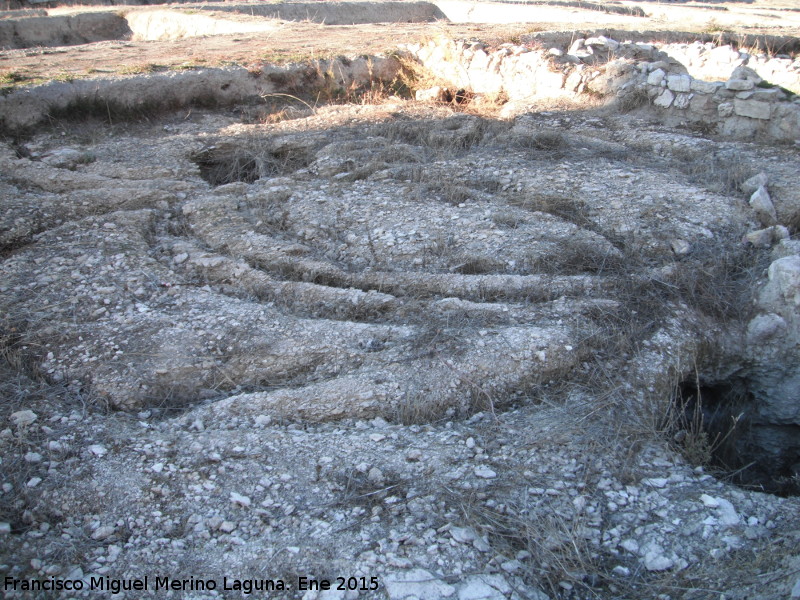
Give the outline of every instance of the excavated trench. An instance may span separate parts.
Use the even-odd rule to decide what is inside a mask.
[[[234,64],[212,69],[211,44],[114,42],[68,48],[3,51],[5,61],[72,60],[116,47],[129,60],[161,65],[149,70],[23,85],[21,68],[3,79],[0,105],[0,567],[6,580],[131,582],[145,576],[222,583],[286,579],[290,589],[274,597],[300,598],[297,577],[345,576],[379,582],[359,598],[614,598],[787,597],[799,589],[796,549],[800,495],[800,206],[796,46],[781,45],[781,56],[723,39],[653,39],[606,30],[577,34],[540,33],[498,46],[466,41],[411,43],[392,53],[275,65],[258,54],[262,35],[219,37],[220,53],[239,45]],[[142,9],[137,26],[145,37],[180,37],[278,25],[299,3],[245,5],[271,15],[245,15],[240,4],[220,3],[219,11]],[[46,43],[81,43],[106,34],[74,19]],[[550,4],[510,3],[492,15],[540,11]],[[314,3],[320,11],[357,10],[351,3]],[[325,32],[325,25],[304,23],[293,34]],[[133,29],[135,11],[127,9],[118,25]],[[264,30],[277,49],[288,39]],[[579,11],[587,3],[553,0]]]
[[[288,2],[287,3],[185,4],[177,8],[141,8],[127,7],[123,10],[89,12],[78,14],[47,14],[44,10],[29,14],[9,10],[0,21],[0,49],[64,46],[116,40],[134,40],[138,41],[171,40],[197,36],[269,32],[278,29],[283,21],[305,21],[329,25],[350,25],[374,23],[425,23],[447,18],[435,4],[427,2],[393,2],[387,3],[353,2],[320,3]]]
[[[710,466],[715,476],[745,488],[784,496],[799,495],[798,474],[800,463],[799,425],[771,423],[760,414],[760,406],[772,400],[760,398],[750,390],[755,384],[744,374],[724,381],[688,379],[677,386],[673,427],[676,445],[693,464]],[[399,132],[390,124],[375,126],[364,132],[355,132],[356,137],[369,136],[372,148],[368,153],[358,152],[359,144],[352,142],[353,130],[331,134],[340,141],[335,180],[342,182],[370,178],[387,167],[416,186],[415,196],[431,195],[455,207],[488,193],[502,195],[502,185],[493,182],[464,180],[459,184],[421,175],[403,160],[425,161],[426,146],[431,143],[447,146],[451,158],[489,152],[514,152],[523,146],[532,160],[557,163],[569,155],[570,141],[553,129],[538,130],[523,141],[511,135],[511,125],[484,121],[467,133],[459,133],[464,124],[455,120],[443,130],[452,132],[449,138],[427,138],[421,130],[430,126],[423,122],[410,122]],[[318,168],[320,155],[327,156],[323,138],[312,144],[281,151],[269,150],[270,143],[251,141],[249,146],[219,144],[191,156],[202,176],[212,187],[280,179],[312,166]],[[750,277],[765,257],[742,254],[718,271],[672,283],[683,287],[676,300],[692,302],[718,319],[740,319],[750,314],[746,309],[732,308],[728,302],[751,303]],[[538,261],[529,273],[549,272],[555,275],[602,274],[624,290],[627,285],[616,278],[633,268],[630,263],[606,251],[598,253],[592,244],[574,244],[563,247],[546,262]],[[614,242],[613,247],[627,254],[626,241],[595,223],[590,216],[593,209],[572,197],[540,196],[527,205],[509,197],[507,203],[565,218]],[[472,257],[448,269],[452,273],[485,277],[510,272],[502,260],[486,257]],[[353,286],[369,290],[351,278],[316,275],[313,281],[325,285]],[[619,300],[638,311],[643,311],[648,302],[634,294],[654,294],[644,287]],[[284,208],[280,218],[267,217],[285,232],[292,230],[292,218]],[[721,182],[707,172],[701,178],[710,184],[738,187],[742,182]],[[464,307],[462,328],[472,328],[476,315]],[[504,217],[502,224],[515,228],[521,226],[524,217]],[[393,156],[381,154],[381,136],[389,136],[385,144],[394,148]],[[615,159],[631,163],[642,162],[628,153],[617,153]],[[397,317],[392,310],[371,317],[391,321]],[[486,314],[480,316],[481,324],[503,324],[503,318],[487,320]],[[391,145],[397,142],[393,136],[412,146],[401,149]],[[381,350],[384,343],[370,340],[372,350]],[[663,319],[669,313],[662,310],[660,316],[650,315],[650,319]],[[397,294],[399,290],[386,284],[382,289]],[[612,326],[603,335],[620,335]],[[743,361],[742,355],[726,359],[730,362]],[[359,269],[352,264],[344,268],[351,273]],[[290,276],[291,270],[282,270],[282,277]],[[304,275],[295,272],[295,279],[304,280]],[[716,287],[724,285],[731,287],[726,291]],[[662,294],[659,302],[670,302]],[[447,320],[436,326],[447,327]],[[364,164],[368,156],[374,161]],[[755,261],[749,268],[745,262]],[[627,342],[639,344],[641,339]],[[531,393],[520,388],[516,392]]]
[[[707,333],[731,347],[720,331],[757,330],[756,340],[725,360],[743,363],[736,377],[687,379],[675,393],[676,437],[688,459],[717,466],[733,483],[781,495],[798,494],[798,415],[773,390],[790,388],[796,326],[792,264],[754,275],[757,314],[773,328],[725,319],[721,306],[753,301],[731,285],[733,269],[709,269],[705,247],[755,265],[765,252],[777,263],[796,254],[795,231],[777,226],[795,223],[800,204],[794,184],[796,149],[776,157],[764,148],[703,136],[686,126],[685,109],[697,123],[712,113],[715,129],[782,140],[795,134],[782,126],[797,110],[789,92],[762,94],[749,71],[709,90],[644,44],[628,43],[633,69],[580,69],[510,47],[496,51],[463,43],[451,54],[469,63],[440,65],[439,74],[464,73],[478,87],[489,63],[517,58],[557,81],[551,90],[536,76],[531,86],[546,97],[580,99],[580,92],[637,93],[646,100],[631,114],[520,110],[501,119],[471,115],[492,92],[505,92],[503,77],[519,81],[517,65],[496,68],[483,89],[470,89],[471,102],[422,105],[396,100],[392,108],[318,106],[291,119],[269,123],[234,123],[211,111],[202,121],[171,121],[148,142],[148,157],[125,156],[112,136],[70,155],[36,123],[90,101],[118,122],[129,112],[197,105],[259,104],[268,94],[332,92],[367,86],[383,68],[382,83],[390,83],[400,71],[396,59],[371,57],[283,68],[232,69],[95,83],[54,84],[35,103],[36,91],[4,96],[1,115],[8,130],[30,138],[35,149],[3,157],[4,263],[7,279],[0,292],[14,353],[43,348],[35,358],[51,382],[69,382],[126,411],[175,405],[209,419],[262,415],[319,420],[381,416],[401,422],[427,422],[536,402],[566,379],[577,389],[663,390],[667,371],[696,357]],[[588,37],[575,50],[593,67],[601,67],[611,42]],[[424,66],[430,66],[440,49],[433,44],[405,50]],[[750,195],[768,187],[775,200],[771,213],[747,203]],[[726,146],[721,171],[703,174],[719,146]],[[769,164],[769,178],[750,191],[746,183]],[[705,94],[711,103],[696,109],[687,102]],[[94,39],[73,22],[76,41]],[[112,16],[114,35],[123,29],[118,16]],[[632,119],[658,117],[662,126]]]

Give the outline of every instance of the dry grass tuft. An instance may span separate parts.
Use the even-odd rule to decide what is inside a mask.
[[[252,183],[259,179],[293,172],[308,165],[311,159],[310,155],[301,149],[279,150],[270,150],[268,144],[262,143],[246,147],[230,145],[216,146],[192,154],[191,159],[199,166],[202,177],[212,185],[217,186],[235,182]]]
[[[740,193],[742,182],[755,175],[755,171],[741,155],[729,152],[708,154],[706,151],[686,148],[675,148],[672,153],[672,157],[674,164],[691,178],[718,192],[729,194]]]
[[[638,87],[625,94],[618,97],[616,104],[617,109],[623,113],[628,113],[642,107],[650,104],[651,100],[645,88],[638,88]]]
[[[467,524],[488,537],[490,544],[501,560],[510,560],[516,556],[528,556],[522,576],[526,583],[533,587],[545,590],[553,597],[561,597],[567,586],[580,595],[571,597],[596,597],[604,582],[611,579],[601,563],[599,554],[583,534],[581,520],[565,513],[562,502],[551,500],[546,496],[520,503],[508,502],[491,505],[474,496],[467,497],[452,492],[451,501],[459,506]]]

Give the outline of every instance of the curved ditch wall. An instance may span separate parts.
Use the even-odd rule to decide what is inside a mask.
[[[0,20],[0,48],[18,48],[71,45],[118,39],[159,40],[198,36],[268,31],[278,26],[274,20],[299,21],[307,20],[330,25],[346,25],[372,23],[429,22],[447,18],[435,4],[428,2],[348,2],[326,3],[289,2],[276,4],[214,4],[197,7],[140,9],[128,10],[125,14],[105,11],[63,16],[20,16]],[[221,18],[211,13],[233,13],[255,17],[249,20]]]
[[[50,46],[73,45],[126,38],[131,32],[125,18],[113,12],[92,12],[77,15],[65,16],[33,16],[0,20],[0,48],[11,49],[39,46]]]
[[[575,1],[559,1],[527,2],[523,1],[467,2],[460,0],[436,0],[437,5],[451,22],[460,23],[492,23],[496,24],[527,23],[536,23],[541,21],[542,7],[551,10],[563,10],[565,19],[570,18],[570,13],[576,9],[596,11],[591,20],[598,23],[616,23],[630,16],[630,22],[635,23],[637,19],[646,16],[644,11],[638,7],[630,7],[616,6],[609,3],[602,3]]]
[[[342,2],[326,3],[284,2],[286,3],[268,4],[263,3],[208,6],[210,10],[231,12],[291,21],[302,21],[306,20],[331,25],[347,25],[371,23],[428,22],[446,18],[445,14],[432,2]]]
[[[393,58],[375,57],[363,58],[354,59],[340,58],[284,67],[268,65],[259,70],[249,70],[241,67],[200,69],[191,71],[157,73],[124,78],[79,80],[71,82],[55,82],[17,90],[0,99],[0,131],[15,132],[31,127],[52,116],[67,116],[96,115],[105,117],[150,114],[156,111],[194,105],[207,106],[220,106],[255,101],[265,94],[284,92],[298,94],[327,90],[332,93],[352,87],[367,85],[374,81],[392,81],[400,71],[400,62]]]
[[[252,20],[242,21],[221,19],[210,15],[198,14],[188,14],[180,11],[164,9],[166,10],[138,11],[131,12],[125,16],[132,40],[150,41],[155,40],[169,40],[208,35],[218,35],[260,32],[275,30],[279,25],[273,20]]]

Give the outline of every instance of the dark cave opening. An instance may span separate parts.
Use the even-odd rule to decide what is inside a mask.
[[[765,422],[759,415],[758,400],[750,390],[746,380],[735,379],[719,382],[707,382],[691,379],[681,383],[677,388],[674,400],[674,416],[673,421],[674,439],[684,457],[693,464],[706,466],[720,479],[744,488],[782,496],[800,495],[800,429],[797,425]]]

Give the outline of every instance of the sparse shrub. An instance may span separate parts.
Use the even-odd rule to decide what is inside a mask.
[[[595,597],[602,584],[604,569],[599,556],[590,543],[580,532],[581,520],[570,518],[557,503],[546,498],[537,503],[519,502],[506,502],[501,505],[489,505],[474,496],[453,496],[450,501],[460,508],[466,523],[478,531],[486,534],[495,552],[503,556],[514,556],[521,551],[526,552],[529,557],[521,574],[526,582],[537,588],[545,588],[555,597],[563,597],[560,592],[564,590],[563,583],[569,583],[574,589],[591,595],[570,597]]]
[[[340,489],[340,504],[347,506],[358,505],[367,507],[378,506],[390,495],[397,495],[407,488],[407,482],[402,479],[394,473],[387,471],[382,472],[379,477],[376,473],[371,476],[369,472],[365,472],[351,468],[337,472],[334,478]]]
[[[762,81],[755,85],[756,87],[764,89],[772,89],[777,88],[780,90],[790,98],[798,95],[791,90],[784,87],[773,84],[766,81]]]
[[[544,150],[549,151],[562,149],[568,146],[565,136],[559,131],[552,130],[554,131],[541,131],[536,133],[528,140],[530,148],[537,150]]]
[[[587,214],[588,210],[583,202],[565,195],[555,194],[532,193],[525,196],[512,198],[509,202],[513,205],[528,210],[547,213],[553,215],[584,228],[591,228],[592,224]]]
[[[124,65],[118,69],[118,73],[122,75],[135,75],[151,73],[158,69],[158,65],[151,63],[138,64]]]
[[[710,18],[702,29],[701,32],[708,34],[715,34],[730,33],[730,30],[725,28],[720,24],[714,18]]]
[[[292,172],[309,164],[310,156],[305,152],[299,149],[273,151],[265,147],[260,148],[256,145],[252,147],[229,146],[215,147],[195,153],[190,158],[199,166],[202,177],[211,184],[216,186],[234,182],[252,183],[259,179]]]
[[[644,106],[650,105],[651,100],[645,87],[636,87],[624,94],[619,96],[616,103],[619,111],[623,113],[628,113]]]
[[[769,252],[745,247],[738,242],[739,236],[732,236],[733,240],[695,244],[691,254],[687,259],[677,263],[665,283],[671,285],[678,299],[699,312],[724,321],[744,320],[752,310],[752,295],[769,262]]]
[[[724,193],[739,193],[742,183],[756,173],[740,155],[732,153],[714,153],[709,156],[709,152],[686,148],[673,149],[672,156],[676,166],[683,171],[693,179],[702,183],[714,190]]]
[[[0,85],[11,85],[23,82],[29,79],[26,75],[17,71],[7,71],[0,74]]]
[[[492,221],[499,227],[506,229],[516,229],[524,221],[519,214],[511,211],[507,211],[503,212],[497,212],[492,215]]]
[[[695,120],[687,122],[686,127],[691,131],[697,133],[703,136],[711,135],[717,131],[718,124],[714,122],[701,120]]]
[[[542,158],[557,159],[563,156],[566,150],[569,146],[569,142],[567,138],[561,131],[555,130],[541,130],[528,135],[521,135],[515,136],[512,143],[514,147],[530,154],[532,158]]]
[[[524,266],[526,272],[559,275],[572,275],[586,273],[599,275],[618,272],[623,261],[617,253],[612,252],[596,243],[582,240],[572,240],[563,245],[557,252],[550,253],[544,256],[530,255]]]

